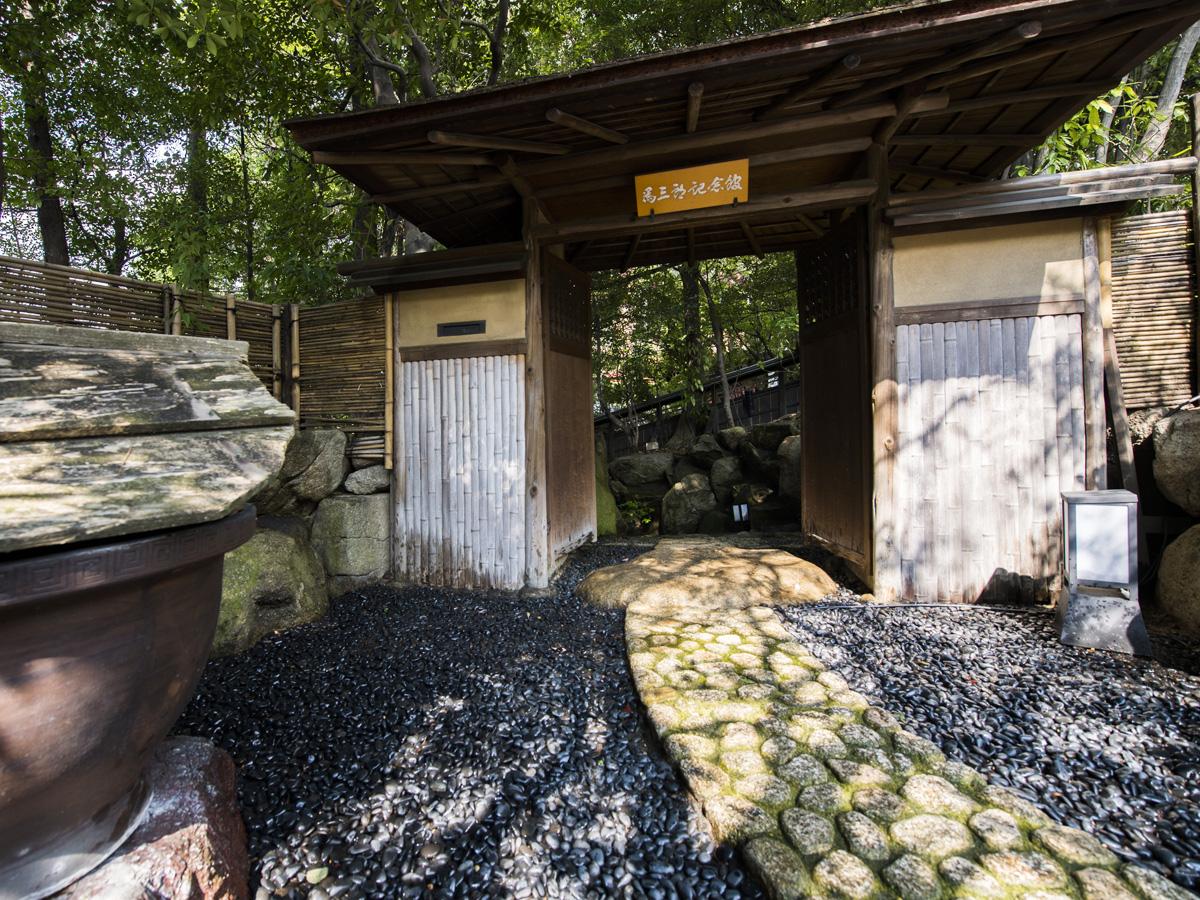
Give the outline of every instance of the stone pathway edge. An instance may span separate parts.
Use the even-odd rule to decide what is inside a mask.
[[[1110,900],[1185,900],[1196,896],[1149,869],[1124,864],[1091,834],[1055,824],[1033,804],[989,782],[974,769],[945,757],[934,744],[904,730],[893,715],[871,704],[795,639],[771,607],[722,608],[645,600],[628,605],[625,622],[627,654],[635,685],[661,743],[702,807],[717,839],[736,847],[772,899],[819,898],[933,900],[950,897]]]

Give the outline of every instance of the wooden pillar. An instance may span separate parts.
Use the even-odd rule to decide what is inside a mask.
[[[282,339],[282,312],[279,304],[271,305],[272,323],[272,395],[279,401],[282,397],[282,383],[283,379],[282,362],[283,358]]]
[[[1200,392],[1200,162],[1192,174],[1192,204],[1193,274],[1195,279],[1193,301],[1193,380],[1191,386],[1192,393]],[[1192,153],[1195,157],[1200,151],[1200,93],[1191,96],[1190,101],[1192,144]]]
[[[895,498],[895,473],[898,437],[898,395],[896,379],[896,335],[893,280],[893,252],[892,227],[885,217],[890,188],[887,145],[875,142],[868,152],[868,168],[879,189],[868,209],[868,230],[871,268],[870,331],[872,342],[872,422],[873,496],[871,524],[873,543],[872,587],[878,600],[893,603],[900,595],[901,577]]]
[[[182,335],[182,304],[180,298],[180,292],[177,284],[172,284],[169,289],[171,304],[170,308],[169,333],[173,335]]]
[[[396,313],[398,294],[388,293],[383,301],[387,304],[388,351],[391,403],[386,424],[391,442],[387,454],[388,464],[391,468],[391,486],[392,569],[394,577],[403,578],[409,575],[409,562],[407,553],[408,525],[405,506],[407,489],[404,429],[406,425],[403,414],[404,406],[403,364],[400,355],[399,317]],[[398,406],[395,398],[400,398]]]
[[[300,416],[301,384],[300,337],[300,327],[299,304],[292,303],[288,305],[289,313],[289,326],[290,330],[289,351],[291,390],[291,405],[297,417],[297,422],[299,426]]]
[[[532,231],[541,218],[536,203],[530,198],[523,202],[526,255],[526,329],[525,414],[526,555],[525,576],[526,585],[535,588],[548,587],[552,562],[550,552],[548,510],[546,491],[546,404],[544,379],[545,357],[541,249]]]
[[[395,370],[394,351],[395,346],[394,331],[394,295],[388,294],[382,298],[385,316],[385,339],[386,347],[385,370],[384,460],[385,468],[392,469],[394,464],[393,459],[396,385],[394,375]]]
[[[227,339],[232,340],[237,340],[236,308],[237,306],[236,298],[232,295],[225,295]]]
[[[1104,392],[1104,371],[1105,349],[1101,304],[1102,293],[1098,229],[1096,219],[1089,217],[1083,223],[1084,304],[1082,334],[1085,439],[1085,487],[1089,490],[1104,490],[1107,486],[1107,449]]]

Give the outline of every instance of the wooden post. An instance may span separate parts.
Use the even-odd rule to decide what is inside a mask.
[[[236,298],[232,295],[226,294],[225,299],[227,338],[230,340],[237,340],[237,335],[236,313],[237,303]]]
[[[289,347],[291,390],[291,405],[297,417],[297,425],[300,421],[301,403],[300,317],[299,312],[300,308],[298,304],[292,303],[289,307],[290,336]]]
[[[551,565],[549,539],[548,507],[546,493],[546,404],[544,378],[545,363],[541,249],[532,229],[538,222],[539,214],[536,202],[526,199],[523,203],[525,241],[527,253],[526,274],[526,339],[527,345],[525,387],[525,463],[526,585],[535,588],[548,587]]]
[[[892,229],[885,216],[889,195],[890,182],[887,145],[876,143],[868,150],[868,168],[879,189],[867,212],[871,255],[871,283],[870,324],[872,347],[873,485],[873,515],[871,522],[873,545],[871,581],[876,598],[883,602],[894,602],[900,594],[901,572],[897,528],[894,481],[898,438],[898,396],[896,378],[896,332],[894,302]]]
[[[387,469],[393,469],[394,431],[394,401],[395,395],[394,366],[394,350],[395,344],[393,328],[395,298],[391,293],[383,297],[385,317],[386,349],[385,370],[385,413],[384,420],[385,430],[384,463]]]
[[[272,321],[272,394],[278,401],[282,396],[282,342],[281,308],[279,304],[271,305]]]
[[[174,296],[171,287],[167,284],[162,285],[162,332],[169,335],[173,333],[172,328],[172,323]]]
[[[1085,440],[1085,489],[1090,490],[1104,490],[1107,486],[1107,449],[1104,392],[1104,366],[1105,362],[1104,333],[1101,311],[1101,282],[1098,228],[1096,218],[1086,218],[1083,223],[1084,305],[1082,320],[1082,337]]]
[[[173,335],[182,335],[182,304],[179,298],[180,292],[178,284],[172,284],[169,289],[171,299],[169,333]]]
[[[1193,275],[1197,282],[1194,286],[1193,305],[1193,381],[1191,387],[1193,395],[1200,389],[1200,298],[1200,240],[1200,160],[1191,174],[1192,186],[1192,215],[1191,219],[1194,267]],[[1194,157],[1200,150],[1200,93],[1191,96],[1190,103],[1192,142],[1192,153]]]

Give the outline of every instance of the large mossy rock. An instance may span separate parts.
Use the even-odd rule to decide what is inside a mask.
[[[284,516],[309,515],[317,503],[334,492],[342,483],[348,467],[346,456],[346,435],[339,430],[330,427],[299,430],[288,446],[282,468],[274,479],[253,499],[261,514]]]
[[[726,452],[721,446],[716,437],[710,434],[704,434],[699,437],[690,449],[689,457],[700,466],[709,467],[717,460],[726,456]]]
[[[719,431],[717,436],[718,442],[724,449],[732,453],[737,453],[742,444],[748,439],[748,432],[746,428],[739,426],[732,426]]]
[[[838,590],[837,583],[818,566],[784,551],[739,548],[720,538],[691,537],[662,540],[654,550],[627,563],[596,570],[577,587],[580,595],[595,605],[621,609],[636,601],[667,607],[704,605],[713,608],[738,608],[796,604],[818,601]]]
[[[1154,446],[1155,456],[1153,466],[1155,481],[1165,497],[1193,516],[1200,516],[1200,410],[1189,410],[1161,420],[1154,426]]]
[[[328,602],[325,574],[312,547],[298,535],[260,527],[248,542],[225,556],[221,607],[212,653],[217,656],[243,652],[267,634],[318,619],[327,612]]]
[[[688,534],[697,532],[705,513],[712,511],[716,508],[716,500],[707,477],[702,474],[690,474],[674,484],[664,497],[662,505],[661,530],[665,534]]]
[[[802,459],[802,439],[798,434],[786,438],[781,442],[777,450],[780,467],[779,480],[779,493],[784,497],[798,502],[801,498],[802,488]]]
[[[709,476],[710,484],[718,503],[722,506],[730,506],[733,490],[736,485],[745,481],[745,476],[739,460],[732,457],[724,457],[713,463]]]
[[[1159,569],[1157,598],[1161,608],[1190,633],[1200,635],[1200,526],[1194,526],[1170,544],[1163,553]]]
[[[758,448],[767,453],[775,453],[782,442],[788,437],[799,434],[800,430],[800,418],[798,414],[792,414],[769,422],[752,426],[750,433],[750,441]]]
[[[312,528],[312,541],[328,575],[328,586],[332,595],[383,579],[390,568],[390,494],[353,495],[337,494],[328,497],[318,505]]]
[[[609,482],[607,460],[607,450],[603,436],[597,436],[595,442],[595,481],[598,537],[617,535],[618,512],[616,500]]]
[[[347,492],[354,494],[371,494],[384,492],[389,490],[391,481],[391,474],[381,463],[352,471],[345,479],[344,488]]]
[[[609,472],[612,478],[627,486],[644,485],[667,481],[674,462],[673,454],[665,450],[625,455],[614,460],[609,464]]]

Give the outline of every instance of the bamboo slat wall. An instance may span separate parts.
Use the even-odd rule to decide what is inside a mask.
[[[897,331],[900,440],[895,484],[904,599],[937,602],[976,602],[1001,571],[1052,579],[1058,571],[1058,508],[1060,492],[1085,488],[1085,442],[1081,315],[1005,318],[900,326]]]
[[[1184,402],[1197,393],[1195,328],[1196,278],[1190,211],[1177,211],[1114,219],[1112,231],[1112,292],[1115,336],[1126,405],[1131,409],[1171,405]]]
[[[0,322],[16,322],[32,324],[53,324],[141,332],[164,333],[164,307],[170,292],[166,286],[74,268],[0,256]]]
[[[395,568],[398,576],[421,583],[463,587],[519,588],[525,581],[525,440],[524,355],[402,362],[398,404],[397,441],[401,451],[397,475]]]
[[[388,355],[385,301],[379,296],[364,299],[299,309],[300,419],[302,426],[332,425],[357,434],[385,434],[385,409],[388,375]]]

